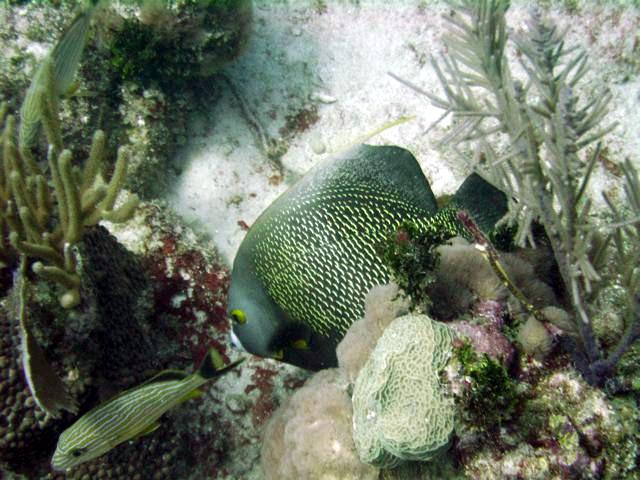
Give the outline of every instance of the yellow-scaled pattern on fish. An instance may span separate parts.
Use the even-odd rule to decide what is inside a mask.
[[[138,386],[123,392],[88,412],[61,434],[52,461],[52,467],[56,470],[68,470],[80,464],[104,454],[122,442],[150,433],[159,427],[158,419],[171,408],[183,402],[200,395],[199,387],[235,367],[240,361],[225,366],[221,356],[217,351],[211,349],[197,370],[191,374],[173,370],[164,371]]]
[[[228,306],[233,323],[234,341],[253,354],[280,359],[305,368],[316,369],[337,366],[335,347],[350,325],[364,314],[364,298],[374,285],[388,283],[391,274],[377,252],[378,247],[406,220],[414,221],[423,231],[434,230],[453,236],[462,233],[463,228],[455,217],[458,208],[468,209],[481,228],[488,230],[506,213],[506,197],[477,175],[471,175],[454,195],[452,203],[455,207],[438,211],[435,198],[414,155],[400,147],[360,145],[318,166],[271,204],[253,224],[242,243],[234,261]]]

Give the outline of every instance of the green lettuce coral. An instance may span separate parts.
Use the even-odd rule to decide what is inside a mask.
[[[386,328],[369,359],[358,375],[353,392],[354,439],[361,460],[374,465],[387,468],[399,464],[401,460],[429,460],[448,447],[454,427],[454,402],[440,381],[439,372],[446,367],[451,356],[454,333],[446,326],[420,314],[409,314],[396,319]]]

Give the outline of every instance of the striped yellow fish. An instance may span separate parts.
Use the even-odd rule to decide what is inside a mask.
[[[464,231],[456,218],[457,209],[451,208],[438,211],[436,200],[415,157],[407,150],[393,146],[371,146],[363,144],[342,153],[315,168],[268,207],[255,222],[242,242],[234,261],[228,305],[233,324],[233,341],[255,355],[277,358],[304,368],[317,370],[338,365],[335,348],[351,324],[363,315],[365,295],[375,285],[388,283],[391,275],[376,250],[406,220],[414,221],[425,231],[434,230],[454,236]],[[506,212],[506,196],[475,174],[468,177],[453,197],[451,204],[469,211],[482,229],[489,230]]]
[[[158,419],[171,408],[185,401],[200,395],[198,388],[210,380],[219,376],[239,364],[241,360],[225,366],[222,358],[216,350],[210,350],[198,369],[192,374],[174,370],[164,371],[138,386],[123,392],[85,414],[61,434],[52,461],[52,466],[55,470],[64,471],[102,455],[123,442],[152,432],[159,427]]]

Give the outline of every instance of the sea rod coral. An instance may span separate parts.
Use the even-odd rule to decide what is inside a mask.
[[[33,271],[42,278],[53,281],[65,288],[59,303],[68,309],[80,302],[80,283],[73,247],[80,240],[84,227],[95,225],[101,220],[123,221],[130,217],[139,201],[134,194],[120,207],[114,208],[126,174],[128,158],[127,148],[123,147],[119,150],[115,168],[108,184],[103,181],[100,171],[104,163],[106,140],[104,132],[95,131],[89,156],[82,169],[73,165],[73,152],[64,148],[55,92],[55,66],[51,59],[45,59],[42,76],[38,76],[40,101],[36,103],[48,143],[47,163],[51,180],[46,177],[43,163],[35,159],[29,145],[16,138],[17,123],[15,117],[9,114],[6,105],[0,105],[0,125],[4,125],[0,155],[0,203],[2,211],[0,218],[1,239],[0,252],[4,264],[12,264],[16,253],[38,260],[32,266]]]
[[[404,82],[427,96],[434,105],[453,115],[456,120],[455,126],[443,141],[455,143],[472,143],[479,154],[472,164],[510,197],[510,219],[518,225],[517,239],[520,244],[537,242],[531,228],[536,221],[542,224],[554,255],[565,299],[564,306],[575,329],[575,360],[587,380],[600,385],[613,374],[617,362],[640,335],[640,184],[636,170],[628,159],[620,166],[624,179],[625,209],[618,208],[607,195],[603,194],[613,220],[609,225],[599,226],[592,211],[589,187],[589,180],[602,151],[601,140],[616,124],[606,124],[605,117],[611,94],[606,90],[588,98],[581,96],[581,81],[588,70],[586,54],[578,49],[566,47],[562,33],[536,10],[531,14],[526,34],[513,36],[527,82],[518,81],[507,59],[506,48],[510,39],[505,17],[510,4],[507,0],[460,1],[460,12],[449,16],[448,55],[433,63],[445,96],[437,96]],[[594,319],[597,313],[599,294],[611,285],[619,285],[626,293],[626,304],[621,312],[626,329],[616,345],[604,352],[594,332]],[[507,135],[508,147],[498,141],[500,135]]]

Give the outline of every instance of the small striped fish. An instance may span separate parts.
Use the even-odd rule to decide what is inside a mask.
[[[372,287],[390,282],[390,273],[377,252],[377,248],[406,220],[414,221],[425,232],[431,230],[455,236],[463,230],[456,218],[456,208],[463,208],[469,211],[481,228],[489,230],[506,212],[506,196],[475,174],[471,175],[456,192],[451,203],[456,207],[438,210],[435,198],[415,157],[408,151],[399,147],[359,145],[317,167],[272,203],[254,223],[242,243],[234,261],[228,304],[233,324],[234,341],[253,354],[275,358],[306,368],[315,370],[337,366],[335,348],[351,324],[363,315],[366,294]]]
[[[168,370],[160,373],[141,385],[125,391],[88,412],[61,434],[52,461],[52,467],[59,471],[66,471],[80,464],[104,454],[122,442],[150,433],[159,427],[158,419],[167,411],[177,405],[201,394],[198,388],[210,380],[219,376],[239,364],[241,360],[225,366],[221,356],[217,351],[211,349],[195,373],[189,374],[174,370]]]

